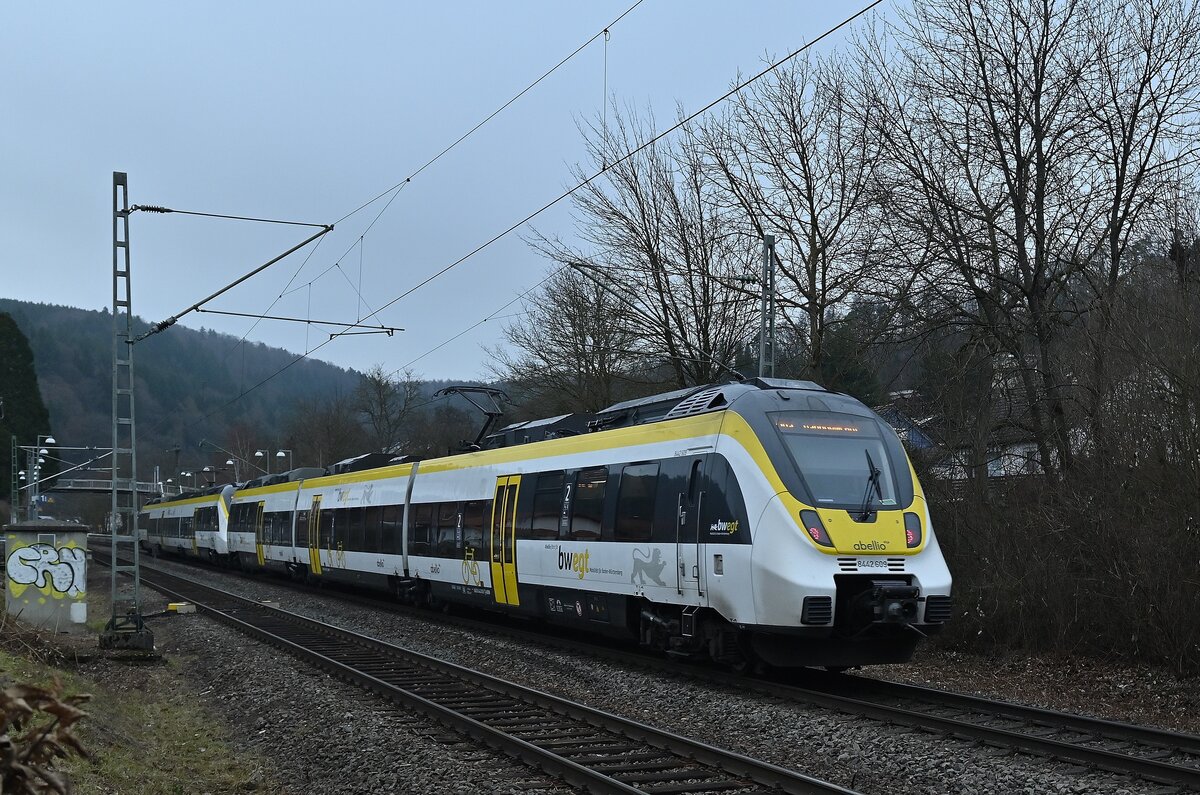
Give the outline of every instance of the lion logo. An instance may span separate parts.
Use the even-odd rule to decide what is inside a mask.
[[[666,565],[666,561],[662,560],[662,553],[660,549],[654,549],[652,555],[649,550],[644,551],[634,548],[633,553],[631,583],[645,585],[647,577],[659,586],[666,585],[661,578],[661,574]]]

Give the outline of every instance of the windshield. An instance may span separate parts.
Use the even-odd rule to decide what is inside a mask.
[[[771,419],[817,506],[860,510],[869,499],[870,510],[893,509],[898,506],[893,464],[876,420],[861,416],[821,412],[787,412],[771,414]],[[872,471],[878,471],[877,486],[872,481]]]

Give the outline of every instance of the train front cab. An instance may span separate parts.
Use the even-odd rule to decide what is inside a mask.
[[[809,399],[802,393],[780,401],[778,396],[764,396],[765,411],[753,413],[742,435],[753,434],[762,446],[749,445],[771,493],[755,529],[753,549],[755,631],[751,639],[755,653],[770,664],[838,667],[908,661],[921,638],[939,631],[949,615],[951,578],[935,538],[921,486],[894,431],[868,409],[850,398],[826,393]]]

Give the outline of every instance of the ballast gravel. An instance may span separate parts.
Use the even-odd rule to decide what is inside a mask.
[[[274,599],[285,609],[730,750],[767,761],[865,793],[884,795],[960,793],[1101,793],[1122,794],[1178,791],[1037,756],[1018,754],[965,741],[718,686],[633,669],[619,663],[438,623],[435,615],[417,618],[281,587],[268,578],[248,578],[156,560],[155,565],[257,600]],[[277,779],[295,783],[288,791],[310,795],[326,793],[453,793],[568,792],[572,790],[517,762],[463,740],[424,719],[378,703],[371,696],[200,616],[172,618],[171,641],[180,652],[196,659],[187,672],[212,687],[212,701],[255,751],[278,762]],[[936,674],[923,670],[925,682],[937,687]]]

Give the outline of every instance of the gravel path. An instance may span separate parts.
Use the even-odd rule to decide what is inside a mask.
[[[253,580],[168,563],[167,568],[257,599],[275,598],[286,609],[730,749],[869,793],[1142,793],[1174,790],[1037,757],[1016,755],[966,742],[710,685],[672,679],[573,653],[476,633],[407,616],[345,604],[275,586],[266,578]],[[179,651],[201,657],[188,675],[202,678],[213,691],[211,697],[259,753],[280,760],[279,779],[296,782],[294,792],[312,795],[328,792],[561,792],[536,772],[448,738],[443,730],[374,706],[371,698],[200,617],[172,618],[172,642]],[[887,677],[1082,711],[1077,704],[1047,701],[1030,697],[1046,690],[1040,665],[1004,676],[988,661],[973,662],[994,669],[990,677],[972,676],[966,656],[926,653],[920,667],[889,667],[879,673]],[[499,780],[492,772],[517,768],[518,780]],[[1003,682],[1030,684],[1009,693]],[[1105,715],[1140,720],[1141,715]],[[955,673],[943,678],[938,666]]]

